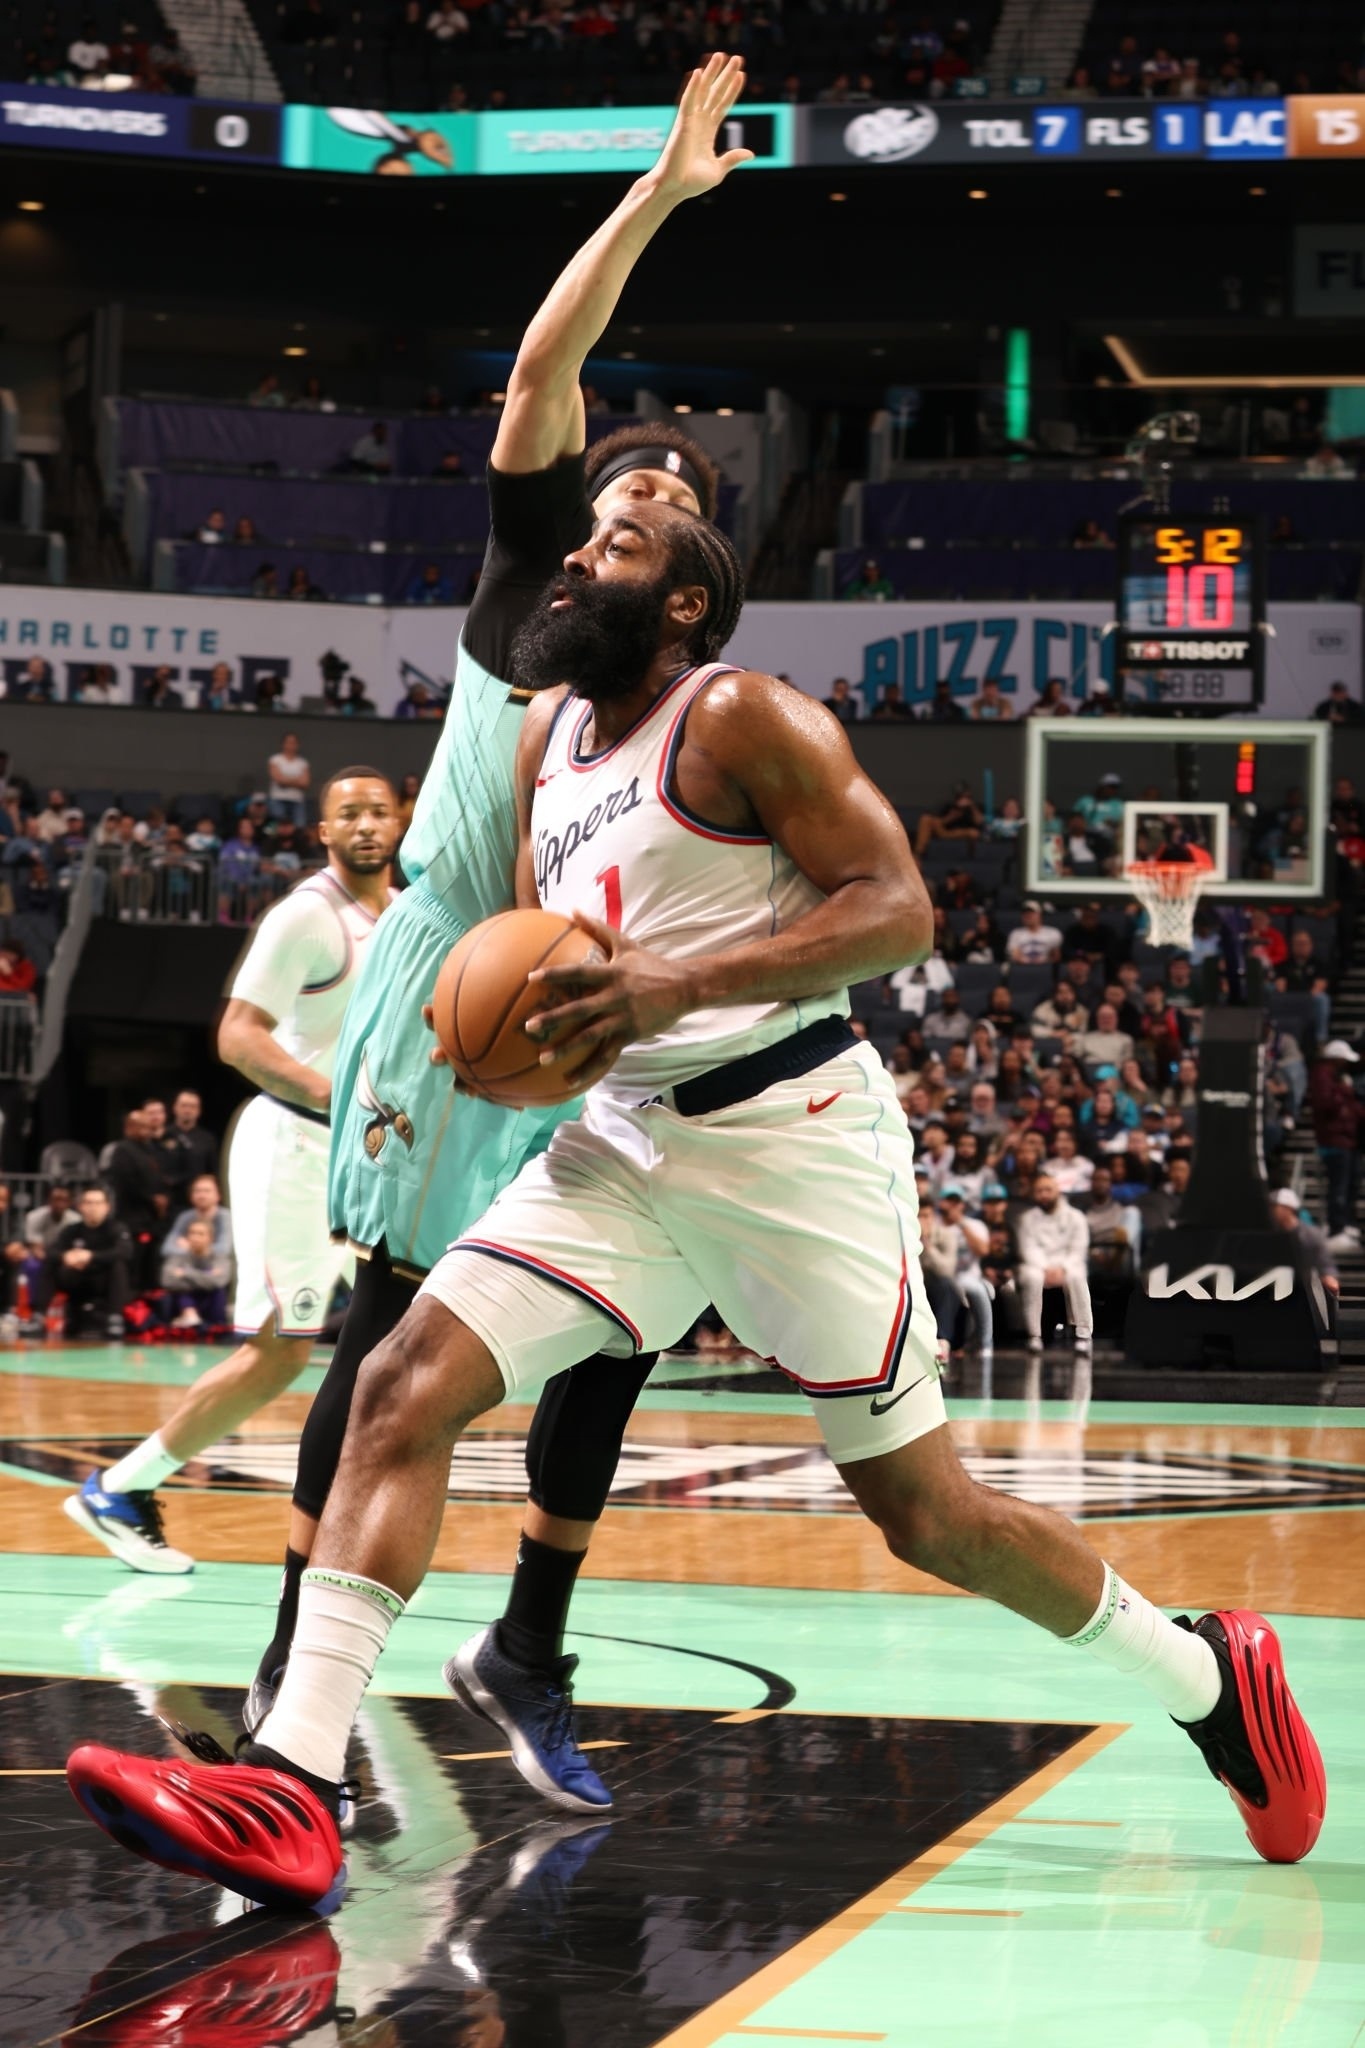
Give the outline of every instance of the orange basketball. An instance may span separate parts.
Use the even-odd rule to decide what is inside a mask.
[[[580,1090],[566,1085],[562,1070],[539,1065],[546,1042],[534,1043],[523,1030],[527,1018],[573,996],[573,990],[551,994],[543,984],[527,984],[532,969],[602,957],[594,939],[561,915],[540,909],[516,909],[489,918],[472,929],[452,948],[441,968],[432,1000],[434,1029],[458,1076],[491,1100],[508,1107],[543,1106],[571,1100]]]

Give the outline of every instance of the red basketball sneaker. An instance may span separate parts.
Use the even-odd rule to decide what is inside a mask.
[[[1225,1785],[1242,1815],[1250,1843],[1267,1862],[1294,1863],[1308,1854],[1320,1834],[1326,1803],[1325,1773],[1319,1748],[1285,1682],[1279,1637],[1263,1616],[1247,1610],[1226,1610],[1204,1615],[1192,1625],[1185,1616],[1176,1620],[1210,1643],[1223,1673],[1223,1694],[1212,1714],[1196,1724],[1178,1723],[1202,1751],[1211,1773]]]
[[[321,1780],[310,1784],[277,1765],[283,1760],[258,1750],[254,1758],[230,1764],[197,1766],[132,1756],[89,1743],[72,1752],[66,1768],[71,1791],[93,1820],[121,1846],[171,1870],[207,1879],[265,1907],[329,1912],[339,1903],[345,1887],[345,1866],[337,1824]]]
[[[284,1926],[252,1914],[230,1929],[212,1929],[155,1938],[125,1950],[95,1978],[62,2039],[81,2048],[283,2048],[309,2034],[334,2015],[340,1952],[329,1928],[316,1918]]]

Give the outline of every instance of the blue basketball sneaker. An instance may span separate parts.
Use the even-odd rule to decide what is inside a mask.
[[[75,1524],[104,1545],[115,1558],[136,1571],[158,1574],[186,1574],[194,1570],[194,1558],[167,1545],[162,1526],[161,1505],[153,1491],[104,1492],[100,1472],[91,1473],[78,1493],[65,1498],[61,1508]]]
[[[516,1767],[527,1782],[555,1805],[577,1812],[604,1813],[612,1808],[612,1795],[586,1759],[575,1738],[572,1721],[572,1677],[578,1657],[563,1658],[554,1676],[529,1670],[509,1660],[498,1647],[495,1627],[490,1626],[469,1639],[443,1667],[443,1678],[450,1692],[468,1711],[498,1727],[508,1738]]]

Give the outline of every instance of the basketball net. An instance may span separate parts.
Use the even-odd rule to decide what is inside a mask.
[[[1188,951],[1192,944],[1194,920],[1200,896],[1211,876],[1210,867],[1194,862],[1147,861],[1130,863],[1124,873],[1148,917],[1147,943],[1156,946],[1168,946]]]

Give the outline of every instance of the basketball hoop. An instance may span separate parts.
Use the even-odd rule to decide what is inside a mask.
[[[1211,866],[1196,862],[1137,861],[1128,864],[1124,873],[1148,917],[1147,943],[1157,946],[1168,946],[1188,951],[1192,945],[1194,919],[1201,893],[1212,876]]]

